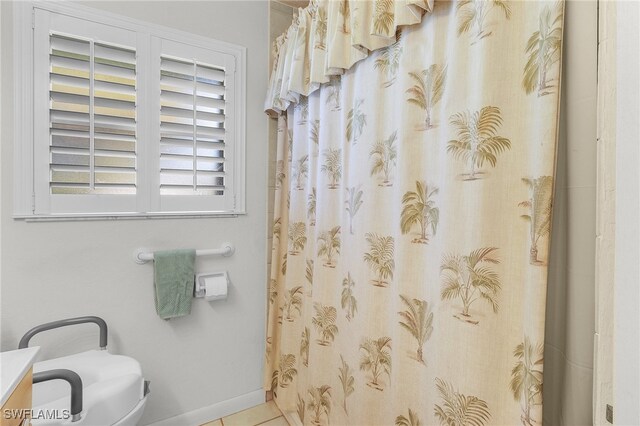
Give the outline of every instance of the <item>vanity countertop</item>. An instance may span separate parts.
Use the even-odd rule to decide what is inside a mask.
[[[0,406],[6,402],[22,379],[32,366],[41,347],[30,347],[27,348],[3,352],[0,353],[0,396],[1,394]]]

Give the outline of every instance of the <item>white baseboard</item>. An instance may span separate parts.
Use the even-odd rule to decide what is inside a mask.
[[[218,419],[261,404],[265,402],[265,392],[262,388],[255,391],[192,411],[182,414],[150,424],[149,426],[194,426],[201,425],[207,422]]]

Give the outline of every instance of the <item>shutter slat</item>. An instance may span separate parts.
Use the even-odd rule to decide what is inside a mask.
[[[136,180],[135,172],[126,172],[110,170],[103,170],[99,168],[96,168],[95,175],[95,180],[97,184],[128,184],[132,185],[135,184]]]
[[[51,127],[56,128],[89,132],[89,114],[85,113],[65,111],[61,111],[52,109],[50,111],[50,121]]]
[[[136,165],[136,160],[135,156],[114,155],[96,154],[95,161],[96,167],[112,167],[124,169],[135,169]]]
[[[56,130],[52,130],[51,143],[52,147],[74,148],[79,149],[89,149],[89,139],[88,135],[81,132],[68,132]]]
[[[220,172],[225,172],[224,159],[215,159],[204,157],[197,157],[197,171]]]
[[[54,51],[55,50],[89,55],[90,51],[90,42],[87,40],[83,40],[78,38],[70,37],[58,34],[51,34],[50,38],[50,42],[51,50]]]
[[[97,63],[94,64],[94,68],[96,75],[106,75],[110,76],[114,78],[121,78],[135,81],[135,77],[136,75],[135,70],[105,64]]]
[[[135,185],[106,185],[96,184],[94,188],[92,189],[85,185],[78,185],[61,183],[59,184],[51,185],[51,190],[52,194],[64,194],[73,195],[92,194],[125,195],[133,195],[136,193],[136,189]]]
[[[135,153],[135,139],[131,138],[127,139],[117,139],[118,135],[113,135],[109,138],[100,138],[96,137],[94,142],[96,150],[111,151],[117,151]],[[127,136],[122,136],[125,138]]]
[[[224,183],[224,172],[199,172],[197,175],[197,186],[222,186]]]
[[[197,157],[224,158],[224,144],[216,143],[207,143],[197,142]]]
[[[224,85],[225,77],[225,73],[223,69],[204,66],[198,66],[197,71],[197,76],[198,80],[206,83],[210,82],[215,84]]]
[[[161,58],[161,75],[165,75],[162,73],[172,74],[176,74],[190,76],[193,80],[193,62],[188,60],[172,58],[163,55]]]
[[[124,135],[135,136],[136,128],[136,123],[134,119],[119,117],[111,115],[100,115],[96,114],[94,117],[95,124],[94,125],[96,136],[99,134]]]
[[[214,186],[210,187],[200,187],[195,191],[192,186],[161,186],[160,191],[161,195],[193,196],[220,196],[224,195],[224,186],[222,185],[218,187]]]
[[[165,107],[181,109],[192,111],[193,109],[193,93],[187,94],[168,91],[162,91],[161,96],[161,107]],[[196,105],[198,111],[209,112],[223,114],[225,107],[225,101],[221,99],[207,98],[208,97],[197,96]]]
[[[88,150],[83,153],[61,153],[52,151],[51,160],[51,165],[54,166],[89,166],[90,161],[89,152]]]
[[[188,171],[193,171],[193,156],[190,157],[186,156],[166,155],[162,155],[160,159],[160,167],[161,171],[177,171],[181,170]]]
[[[215,85],[199,82],[196,84],[197,90],[197,95],[206,97],[210,97],[220,99],[224,99],[225,91],[226,90],[225,86],[219,85]]]
[[[161,139],[160,150],[161,154],[188,156],[193,156],[193,144],[192,140],[166,139]],[[225,145],[222,143],[211,143],[207,142],[205,143],[197,141],[197,157],[224,158],[224,149]]]
[[[76,183],[89,184],[90,173],[88,169],[84,170],[60,170],[52,167],[50,179],[51,183]]]
[[[193,126],[180,124],[161,122],[160,130],[160,134],[161,138],[165,138],[178,137],[182,136],[185,137],[193,137]]]
[[[193,185],[193,171],[169,170],[162,170],[160,173],[160,182],[161,186],[171,186],[175,185],[179,186],[188,185]],[[209,186],[215,186],[222,187],[224,184],[224,172],[200,172],[197,177],[198,185]]]
[[[89,110],[89,105],[76,104],[60,102],[51,102],[51,112],[61,112],[84,113],[88,116]]]
[[[51,65],[53,69],[59,68],[62,69],[85,71],[88,73],[90,69],[90,64],[88,60],[78,59],[80,57],[85,55],[74,55],[70,54],[66,56],[63,56],[51,54],[50,59]]]

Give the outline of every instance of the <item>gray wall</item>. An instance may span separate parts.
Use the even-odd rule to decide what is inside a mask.
[[[598,6],[595,0],[570,0],[565,3],[565,19],[563,56],[563,71],[555,196],[548,284],[545,347],[543,418],[545,424],[576,426],[592,424],[593,343],[595,327],[595,279],[596,201],[596,121]]]
[[[12,4],[2,1],[2,109],[1,231],[2,235],[1,310],[1,351],[15,349],[21,335],[32,326],[59,318],[92,314],[104,317],[110,325],[110,350],[129,355],[140,361],[153,389],[142,424],[170,417],[261,389],[266,301],[266,255],[265,246],[267,199],[267,119],[261,110],[267,83],[268,53],[268,3],[264,1],[162,2],[139,1],[85,2],[87,6],[241,45],[247,47],[247,215],[236,218],[92,221],[29,223],[12,219],[13,174],[12,95]],[[230,259],[206,258],[198,260],[198,271],[228,270],[232,284],[228,300],[211,304],[195,299],[191,316],[169,321],[159,320],[154,311],[152,266],[133,263],[132,254],[136,248],[214,248],[224,241],[234,242],[237,254]],[[97,335],[92,326],[79,326],[73,330],[51,332],[51,336],[35,338],[33,344],[44,345],[44,356],[55,356],[96,347]]]

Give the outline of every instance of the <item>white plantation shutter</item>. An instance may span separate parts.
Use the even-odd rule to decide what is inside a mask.
[[[160,126],[158,138],[158,161],[160,173],[158,183],[162,211],[221,211],[233,209],[233,150],[229,148],[229,141],[233,139],[233,84],[235,69],[234,58],[230,55],[203,48],[158,38],[156,44],[157,48],[160,84]]]
[[[136,194],[136,64],[135,51],[103,43],[94,42],[52,33],[50,37],[50,78],[49,87],[50,109],[50,177],[49,182],[51,194]]]
[[[223,195],[225,166],[224,161],[225,88],[224,83],[225,75],[224,70],[182,60],[162,57],[161,62],[160,188],[160,194],[186,194]]]
[[[236,65],[244,75],[245,48],[159,27],[152,27],[84,12],[77,17],[74,9],[60,4],[40,3],[33,7],[33,43],[24,45],[25,49],[33,49],[25,66],[30,74],[22,80],[33,82],[32,115],[24,119],[34,130],[23,139],[34,141],[30,147],[17,145],[17,159],[23,169],[17,182],[28,182],[23,193],[16,191],[21,216],[108,216],[237,213],[244,213],[244,80],[236,81]],[[27,213],[26,195],[31,201],[31,210]],[[25,193],[32,187],[33,193]]]
[[[36,9],[34,41],[34,100],[48,99],[48,102],[37,102],[34,107],[34,165],[35,213],[70,213],[135,212],[138,204],[138,97],[137,34],[132,31]]]

